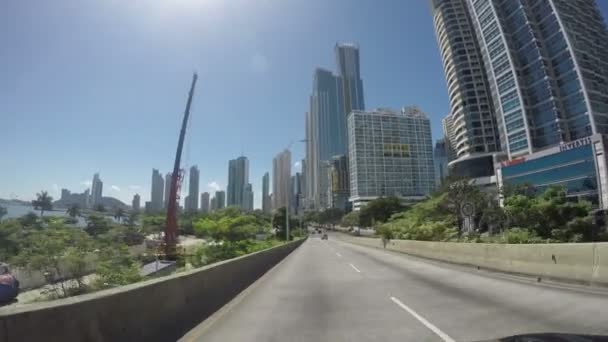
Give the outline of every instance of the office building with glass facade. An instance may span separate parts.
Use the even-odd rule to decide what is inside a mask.
[[[346,155],[348,150],[347,126],[346,122],[348,114],[353,110],[364,110],[363,82],[360,75],[360,55],[358,45],[350,43],[337,43],[334,48],[337,73],[320,68],[315,69],[312,93],[310,97],[310,110],[306,115],[306,161],[303,171],[306,182],[304,192],[306,196],[304,202],[307,209],[314,209],[321,210],[329,207],[330,183],[327,171],[328,163],[335,155]]]
[[[348,157],[345,155],[340,155],[338,156],[334,156],[330,162],[329,160],[328,174],[330,185],[330,189],[328,199],[329,207],[345,210],[349,209],[349,201],[348,201],[350,193],[349,188],[350,188],[348,164]]]
[[[594,0],[466,0],[483,56],[483,62],[490,85],[500,138],[500,144],[510,159],[530,154],[596,134],[608,134],[608,31]]]
[[[606,153],[606,138],[598,133],[589,137],[583,138],[535,153],[496,164],[498,185],[501,187],[507,185],[533,185],[539,194],[552,185],[563,186],[567,193],[567,197],[589,200],[599,208],[608,209],[608,173]]]
[[[435,189],[435,180],[433,158],[433,148],[429,118],[416,107],[408,107],[399,112],[388,109],[378,109],[370,111],[353,111],[348,117],[349,166],[350,194],[349,200],[352,204],[354,210],[358,210],[368,202],[382,196],[396,196],[406,200],[422,200]]]

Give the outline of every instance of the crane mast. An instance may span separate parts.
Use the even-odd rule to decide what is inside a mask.
[[[175,259],[177,256],[176,249],[178,230],[177,220],[178,198],[178,193],[183,173],[180,169],[181,158],[185,134],[190,113],[191,104],[198,76],[194,72],[185,111],[180,132],[173,170],[173,177],[171,177],[171,182],[169,198],[167,209],[167,213],[164,240],[165,255],[167,259]]]

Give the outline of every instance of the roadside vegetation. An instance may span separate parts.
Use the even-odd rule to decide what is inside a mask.
[[[93,211],[85,211],[73,205],[66,209],[66,217],[43,216],[44,211],[53,210],[47,193],[41,191],[35,200],[39,214],[32,212],[18,218],[0,220],[0,262],[7,262],[13,270],[19,269],[21,274],[42,274],[47,282],[38,300],[62,298],[128,284],[144,280],[140,273],[142,265],[157,260],[161,251],[159,243],[165,223],[164,213],[150,214],[141,214],[118,209],[97,208]],[[180,236],[187,236],[190,243],[180,250],[180,257],[177,261],[178,271],[202,266],[269,248],[281,244],[285,239],[285,209],[279,210],[270,215],[257,210],[251,213],[246,213],[237,208],[230,207],[210,213],[181,213],[179,217]],[[301,232],[296,229],[298,221],[291,219],[291,238],[299,236]],[[84,220],[85,226],[77,225],[78,220]],[[0,210],[0,216],[6,215],[6,210]]]
[[[477,242],[496,243],[544,243],[608,241],[605,223],[597,223],[591,203],[584,201],[574,201],[568,198],[563,187],[552,186],[539,193],[529,186],[508,187],[500,191],[505,205],[500,206],[495,194],[483,192],[466,179],[452,179],[425,201],[404,205],[396,198],[386,197],[371,202],[359,211],[353,211],[341,217],[340,226],[349,228],[356,234],[356,227],[374,227],[376,235],[386,240],[401,239],[428,241]],[[469,230],[461,209],[466,204],[473,208],[470,225],[475,229]],[[335,223],[323,219],[323,213],[317,213],[313,221],[329,226]]]

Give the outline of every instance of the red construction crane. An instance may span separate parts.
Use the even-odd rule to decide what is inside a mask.
[[[177,258],[177,252],[176,248],[178,231],[177,219],[178,199],[178,192],[183,174],[180,169],[180,165],[184,139],[190,112],[190,109],[196,83],[198,77],[196,73],[194,73],[185,110],[176,153],[173,174],[174,175],[171,179],[171,184],[167,212],[166,224],[164,238],[165,255],[167,259],[173,260]]]

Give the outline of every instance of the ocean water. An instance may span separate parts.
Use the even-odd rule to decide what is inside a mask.
[[[35,210],[32,206],[14,205],[9,205],[4,207],[7,209],[7,214],[1,219],[4,220],[12,218],[17,218],[32,212],[39,216],[41,211]],[[66,209],[63,208],[59,209],[49,211],[45,211],[43,216],[55,216],[62,217],[67,216]],[[78,224],[75,225],[81,227],[86,227],[86,221],[84,217],[78,217]],[[112,215],[106,213],[105,217],[115,222],[117,222]]]
[[[7,210],[7,215],[3,217],[3,219],[16,218],[25,215],[30,212],[33,212],[40,216],[40,211],[36,210],[31,206],[13,205],[5,206]],[[46,216],[66,216],[66,209],[59,209],[57,210],[49,211],[45,211],[44,214]]]

